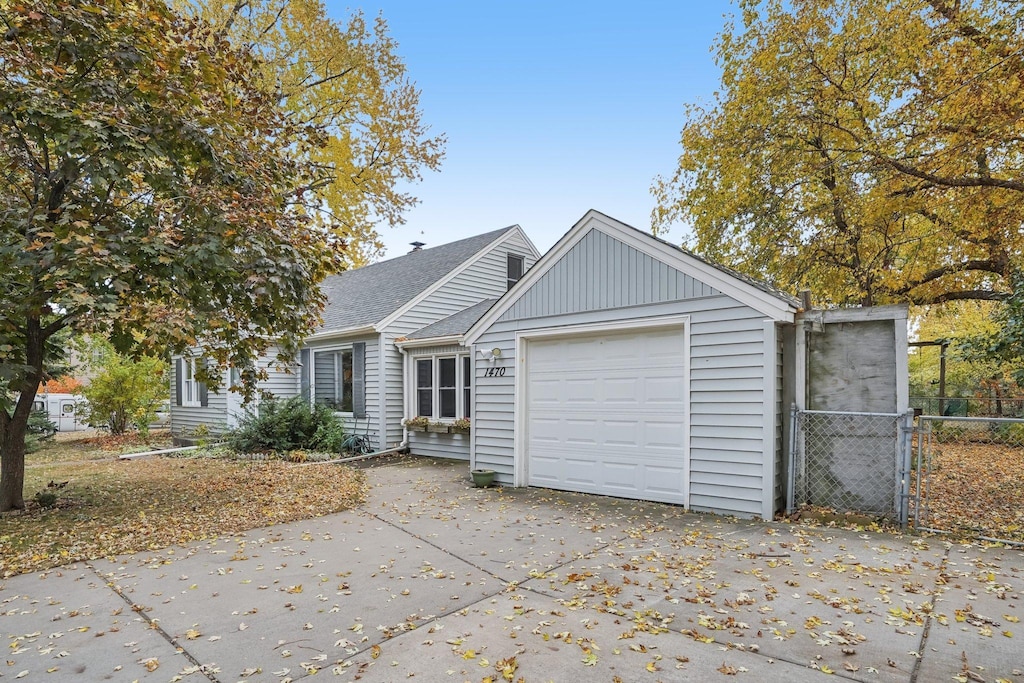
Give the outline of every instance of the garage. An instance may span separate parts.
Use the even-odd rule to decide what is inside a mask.
[[[685,504],[687,480],[686,427],[686,379],[685,326],[677,325],[661,328],[529,339],[526,354],[526,449],[528,484],[535,486],[647,500]]]
[[[496,482],[508,486],[532,486],[678,504],[689,509],[768,519],[784,504],[786,412],[802,382],[795,323],[800,301],[761,282],[710,262],[686,250],[592,210],[571,229],[465,333],[464,344],[473,349],[474,375],[470,468],[494,470]]]

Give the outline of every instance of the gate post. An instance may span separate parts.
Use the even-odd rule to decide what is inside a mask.
[[[788,466],[789,464],[787,495],[787,505],[786,514],[791,515],[795,510],[795,494],[796,472],[798,445],[802,439],[802,435],[798,430],[798,419],[799,411],[795,403],[791,408],[791,421]]]
[[[912,469],[912,448],[914,428],[914,415],[912,410],[898,418],[899,434],[897,441],[897,462],[899,467],[898,488],[896,495],[896,506],[897,518],[901,528],[906,529],[909,522],[909,506],[911,489]]]

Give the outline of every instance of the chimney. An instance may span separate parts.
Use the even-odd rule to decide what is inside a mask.
[[[421,251],[425,243],[419,241],[415,241],[409,244],[414,247],[410,253]]]

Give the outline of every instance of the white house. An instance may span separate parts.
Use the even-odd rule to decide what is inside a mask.
[[[481,301],[494,302],[535,263],[540,255],[519,226],[512,226],[436,247],[414,250],[408,254],[326,278],[322,286],[328,300],[321,328],[307,340],[296,367],[286,370],[269,367],[270,377],[259,387],[281,397],[302,395],[335,408],[344,418],[348,431],[368,435],[375,450],[402,443],[408,364],[395,341],[454,314],[482,316]],[[420,374],[420,410],[437,421],[451,421],[472,412],[467,399],[472,380],[467,363],[468,349],[449,345],[418,349],[415,367]],[[188,435],[203,425],[214,435],[234,425],[243,411],[238,394],[224,389],[219,394],[208,390],[193,377],[198,357],[173,359],[171,425],[176,434]],[[230,386],[233,378],[226,375],[222,386]],[[468,443],[463,446],[464,457],[469,458]]]
[[[330,278],[324,285],[329,301],[323,328],[309,339],[297,373],[275,372],[264,386],[280,396],[302,395],[335,407],[358,434],[367,431],[376,449],[405,444],[413,454],[466,459],[470,467],[493,469],[503,485],[534,486],[680,504],[689,509],[768,518],[784,507],[787,491],[790,406],[807,407],[807,348],[813,327],[794,297],[595,211],[589,211],[542,258],[517,226],[386,261]],[[205,423],[218,430],[231,423],[233,408],[225,397],[208,393],[190,379],[188,359],[177,360],[172,421],[175,430]],[[905,410],[905,308],[880,313],[891,318],[886,369],[872,378],[891,377],[897,410]],[[473,427],[468,435],[403,431],[402,419],[420,416],[445,423],[470,416]],[[814,367],[821,379],[843,358],[822,358]]]

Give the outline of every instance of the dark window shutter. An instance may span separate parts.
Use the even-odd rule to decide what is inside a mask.
[[[362,418],[366,417],[366,389],[365,366],[365,350],[366,346],[365,342],[354,342],[352,348],[353,370],[353,409],[354,417],[358,418]]]
[[[175,406],[181,406],[182,402],[183,363],[183,358],[176,358],[175,375]]]
[[[309,401],[311,394],[311,352],[309,348],[300,350],[300,389],[301,395],[304,400]]]
[[[205,382],[197,382],[200,404],[203,408],[208,406],[208,390]],[[201,362],[203,369],[208,367],[207,359],[202,359]]]

